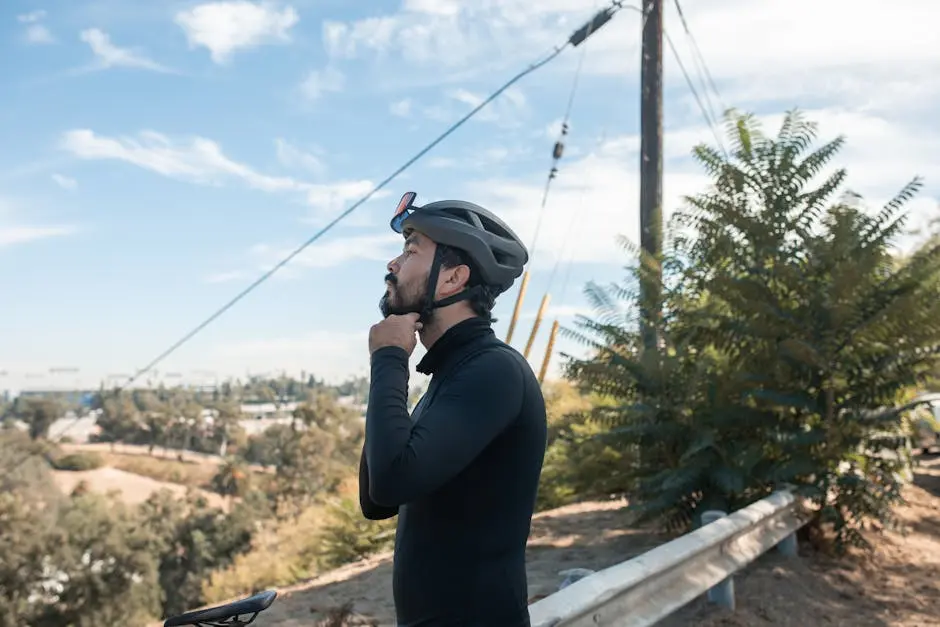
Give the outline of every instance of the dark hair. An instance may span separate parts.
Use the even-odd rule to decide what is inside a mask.
[[[438,245],[438,249],[442,268],[450,269],[460,265],[467,265],[470,269],[470,278],[468,282],[468,287],[478,287],[474,295],[467,301],[476,315],[493,324],[497,321],[492,315],[492,310],[495,305],[495,300],[501,291],[496,287],[482,284],[479,274],[470,260],[468,255],[462,250],[448,245]]]

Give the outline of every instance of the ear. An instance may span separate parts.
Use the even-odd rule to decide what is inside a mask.
[[[464,265],[458,265],[452,268],[441,269],[439,275],[438,280],[436,300],[448,297],[454,294],[461,292],[466,288],[470,278],[470,270],[468,266]]]

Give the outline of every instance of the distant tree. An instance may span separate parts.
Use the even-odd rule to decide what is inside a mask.
[[[51,540],[53,551],[45,558],[46,574],[55,576],[65,582],[62,590],[49,600],[37,618],[30,623],[39,627],[55,627],[66,625],[81,627],[95,627],[101,625],[143,624],[159,611],[162,592],[157,584],[157,564],[153,554],[147,551],[151,541],[146,529],[140,526],[135,513],[118,501],[91,492],[71,497],[69,507],[64,510]]]
[[[12,412],[16,419],[20,420],[28,425],[28,432],[31,439],[47,438],[49,430],[54,422],[62,416],[62,409],[60,404],[55,400],[44,398],[28,398],[18,397],[13,405]]]
[[[148,407],[143,413],[129,395],[120,393],[116,394],[100,391],[93,402],[93,406],[101,412],[96,421],[100,431],[99,439],[110,443],[132,440],[140,430],[142,421],[148,413],[158,409]]]
[[[234,458],[227,458],[224,463],[220,464],[217,472],[213,477],[211,481],[211,486],[214,491],[219,494],[233,499],[244,495],[250,486],[250,476],[246,467],[238,460]]]
[[[234,558],[249,549],[257,515],[251,504],[236,504],[228,514],[209,506],[204,499],[192,494],[183,502],[166,491],[161,491],[151,496],[141,507],[142,527],[148,531],[152,540],[150,552],[159,556],[159,582],[164,594],[162,615],[175,614],[200,606],[204,600],[202,586],[210,572],[228,566]]]

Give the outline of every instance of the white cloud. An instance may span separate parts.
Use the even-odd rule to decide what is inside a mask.
[[[22,23],[34,23],[39,21],[45,18],[48,13],[44,10],[37,10],[26,14],[22,14],[17,16],[17,20]]]
[[[39,10],[17,16],[17,20],[21,23],[27,25],[24,37],[27,43],[37,45],[50,44],[55,43],[55,38],[47,27],[39,22],[43,20],[48,13],[44,10]]]
[[[450,157],[429,157],[425,163],[425,167],[436,169],[441,169],[457,167],[460,163],[457,159]]]
[[[796,0],[786,3],[763,3],[740,0],[700,0],[683,8],[692,30],[726,103],[741,104],[783,100],[786,106],[850,96],[863,105],[868,101],[904,101],[906,107],[925,105],[912,94],[930,93],[935,99],[940,91],[940,46],[934,32],[940,10],[934,0],[905,0],[902,9],[878,0]],[[523,65],[564,40],[599,8],[596,0],[555,0],[533,3],[528,0],[509,0],[456,3],[440,0],[407,1],[400,11],[345,22],[325,21],[323,28],[325,50],[332,58],[372,58],[385,63],[376,70],[389,75],[389,81],[451,82],[454,75],[483,77]],[[626,8],[589,40],[584,72],[637,79],[639,75],[640,14]],[[688,43],[672,4],[667,7],[666,26],[688,69],[694,68]],[[685,82],[667,45],[665,74],[666,84],[685,91]],[[567,74],[579,57],[572,50],[552,66]],[[832,30],[839,24],[851,30]]]
[[[40,24],[31,24],[26,30],[25,36],[28,43],[38,45],[55,43],[55,38],[49,30],[48,28]]]
[[[73,178],[68,177],[57,173],[51,175],[52,180],[60,187],[63,189],[71,191],[77,188],[77,181]]]
[[[352,202],[361,199],[374,188],[374,184],[368,180],[349,180],[335,182],[328,184],[311,184],[306,187],[307,195],[307,203],[324,214],[334,214]],[[372,199],[380,199],[385,197],[390,193],[383,190],[373,195]]]
[[[24,223],[20,218],[24,211],[14,203],[0,197],[0,248],[51,238],[60,237],[74,234],[77,230],[76,226],[61,224],[33,224]]]
[[[460,3],[456,0],[405,0],[403,7],[405,11],[417,13],[424,13],[429,15],[448,16],[456,16],[460,11]]]
[[[638,243],[639,223],[638,136],[631,135],[612,138],[580,159],[562,161],[558,177],[552,185],[533,260],[536,267],[551,267],[560,256],[574,262],[616,264],[623,263],[624,254],[616,244],[615,237],[621,234]],[[848,142],[832,167],[846,167],[849,172],[847,187],[862,194],[869,206],[878,207],[890,198],[917,173],[932,183],[909,207],[914,225],[925,223],[929,215],[935,215],[940,193],[940,163],[935,158],[940,132],[912,129],[883,117],[837,109],[806,111],[807,118],[819,122],[821,141],[845,133]],[[531,245],[539,215],[542,191],[541,181],[522,183],[517,180],[476,180],[469,183],[468,188],[479,201],[503,216],[526,244]],[[682,205],[682,197],[706,190],[709,180],[696,165],[686,158],[694,144],[703,141],[714,143],[710,131],[702,126],[668,130],[665,136],[664,211],[666,217]],[[775,135],[780,115],[763,117],[766,133]]]
[[[14,225],[8,225],[0,224],[0,247],[4,247],[16,244],[22,244],[38,240],[69,235],[74,233],[76,229],[71,226],[60,226]]]
[[[311,71],[301,83],[300,88],[302,94],[308,101],[318,101],[325,93],[334,93],[341,92],[345,86],[345,76],[339,71],[333,68],[328,68],[324,70],[317,70]]]
[[[104,69],[116,67],[132,68],[164,73],[172,73],[173,70],[146,57],[128,48],[120,48],[112,43],[109,36],[98,28],[83,30],[80,34],[80,39],[88,44],[96,58],[96,64],[88,69]]]
[[[313,154],[304,151],[294,146],[285,140],[278,137],[275,141],[278,161],[286,167],[296,169],[305,170],[320,177],[326,172],[326,167],[321,158]]]
[[[505,125],[511,125],[517,123],[519,115],[527,110],[527,102],[524,94],[518,87],[511,87],[505,91],[495,100],[476,114],[474,120],[482,122],[495,122]],[[486,97],[463,88],[448,90],[447,97],[466,106],[461,113],[465,113],[483,103]]]
[[[172,178],[203,184],[218,184],[228,178],[239,179],[251,187],[265,191],[303,191],[304,185],[295,179],[265,175],[227,157],[216,142],[202,137],[193,137],[183,140],[175,140],[154,131],[141,131],[136,138],[124,137],[113,138],[100,136],[88,129],[79,129],[66,132],[61,141],[62,148],[85,160],[121,160]]]
[[[217,143],[204,137],[174,138],[152,131],[142,131],[135,137],[102,137],[87,129],[78,129],[65,132],[60,143],[62,149],[84,160],[114,160],[123,161],[170,178],[205,185],[220,185],[229,180],[238,180],[252,188],[268,192],[294,192],[302,195],[308,205],[317,210],[328,210],[364,196],[375,186],[369,180],[341,180],[329,183],[311,183],[290,177],[267,175],[226,156]],[[377,193],[373,198],[382,198],[386,193]]]
[[[185,31],[190,47],[201,46],[207,48],[213,61],[218,64],[226,63],[236,51],[271,44],[282,44],[290,41],[290,31],[299,21],[298,12],[291,6],[280,7],[274,2],[250,2],[246,0],[233,0],[201,4],[175,14],[175,21]]]
[[[484,101],[486,96],[464,88],[454,88],[444,90],[445,104],[419,105],[409,98],[402,99],[392,103],[389,108],[391,114],[398,117],[407,118],[417,115],[436,122],[454,122]],[[491,102],[474,116],[473,121],[495,123],[504,127],[518,126],[523,115],[529,112],[528,103],[524,93],[518,88],[512,86]]]
[[[518,145],[513,147],[501,146],[468,151],[460,156],[446,156],[428,157],[423,166],[434,169],[441,169],[460,168],[464,171],[485,169],[500,165],[519,161],[530,157],[533,149],[527,145]]]
[[[407,117],[411,114],[413,103],[411,99],[406,98],[395,102],[391,104],[389,110],[391,114],[400,117]]]
[[[342,265],[355,260],[363,260],[387,262],[400,252],[402,244],[401,236],[391,231],[386,231],[378,234],[344,235],[329,234],[327,239],[315,242],[294,258],[282,272],[284,277],[297,277],[296,272],[290,273],[284,271],[302,269],[327,268]],[[277,246],[263,243],[252,246],[250,253],[259,264],[260,269],[266,271],[290,254],[297,246]]]

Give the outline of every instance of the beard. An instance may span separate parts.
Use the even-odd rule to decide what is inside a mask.
[[[420,286],[426,285],[427,277],[422,281],[418,281],[410,285],[400,285],[397,275],[389,274],[384,279],[391,284],[380,300],[379,309],[384,319],[392,315],[402,315],[410,313],[422,313],[425,289]]]

